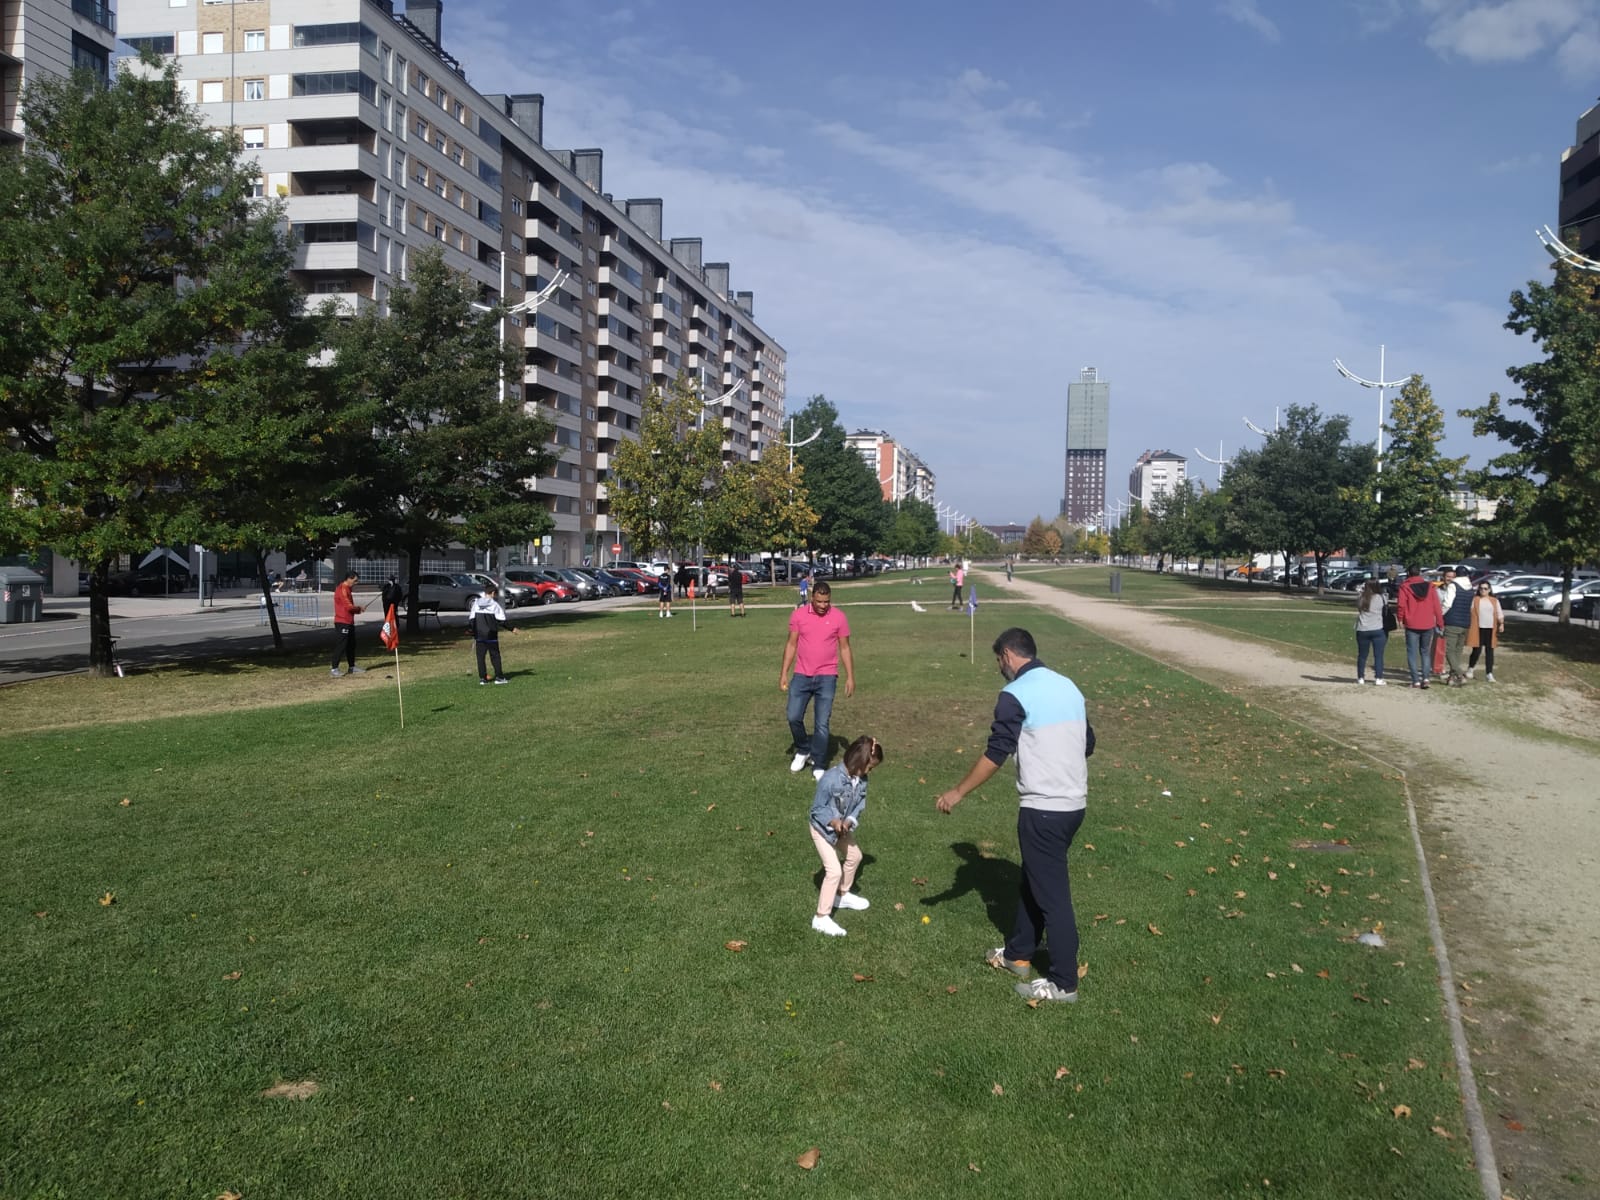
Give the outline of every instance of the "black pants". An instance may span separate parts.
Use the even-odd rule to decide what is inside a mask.
[[[1481,654],[1485,661],[1487,673],[1492,674],[1494,669],[1494,647],[1486,644],[1481,644],[1471,649],[1468,666],[1470,670],[1476,667]]]
[[[338,669],[342,657],[346,660],[349,667],[353,668],[356,664],[355,639],[355,628],[353,624],[335,624],[336,641],[331,664],[332,669]]]
[[[1071,992],[1077,989],[1077,958],[1079,940],[1072,903],[1067,854],[1086,813],[1082,810],[1060,813],[1021,807],[1018,818],[1018,839],[1022,862],[1022,877],[1014,926],[1004,951],[1009,959],[1033,960],[1042,939],[1049,944],[1050,965],[1047,977],[1060,989]]]
[[[485,673],[486,657],[492,663],[494,670],[494,678],[504,678],[498,637],[493,639],[476,641],[477,668],[480,679],[491,678]]]

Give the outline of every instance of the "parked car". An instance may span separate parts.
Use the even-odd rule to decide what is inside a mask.
[[[617,578],[600,568],[580,566],[572,569],[593,582],[601,598],[608,598],[627,594],[632,589],[625,589]]]
[[[571,567],[546,567],[545,571],[575,590],[581,600],[590,600],[601,598],[601,592],[594,580]]]
[[[1560,593],[1559,581],[1544,580],[1531,582],[1520,586],[1498,589],[1496,594],[1499,599],[1503,609],[1524,613],[1533,611],[1535,605],[1547,597],[1553,589],[1558,597]]]
[[[466,611],[482,591],[481,583],[464,574],[435,573],[420,573],[410,591],[410,603],[437,604],[440,611]]]
[[[1572,610],[1575,614],[1583,607],[1585,598],[1600,594],[1600,580],[1591,579],[1573,583],[1570,593]],[[1559,614],[1562,594],[1559,584],[1549,592],[1532,599],[1530,611],[1535,611],[1553,615]]]
[[[546,605],[566,601],[575,602],[578,598],[577,592],[571,588],[563,581],[550,575],[542,568],[523,566],[507,567],[505,574],[507,579],[533,591],[535,598],[532,602]]]
[[[174,563],[154,562],[142,567],[110,575],[107,580],[107,594],[132,596],[145,595],[160,595],[188,590],[191,585],[191,577],[188,571]]]
[[[641,570],[621,566],[608,569],[607,573],[625,585],[628,590],[624,594],[644,596],[655,596],[658,591],[658,582],[655,576]]]
[[[519,583],[504,576],[497,576],[487,572],[470,571],[462,573],[483,587],[493,582],[497,590],[499,599],[503,607],[522,607],[536,602],[536,592],[526,584]]]

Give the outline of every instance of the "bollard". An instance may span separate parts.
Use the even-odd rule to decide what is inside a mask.
[[[1109,582],[1110,593],[1114,596],[1120,597],[1122,590],[1122,576],[1120,571],[1110,571]]]

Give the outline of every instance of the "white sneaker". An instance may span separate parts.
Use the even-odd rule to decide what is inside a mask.
[[[813,768],[812,775],[814,780],[820,780],[823,776],[825,772],[822,768]]]
[[[1495,682],[1494,675],[1491,673],[1486,673],[1485,680],[1492,683]]]
[[[811,922],[811,927],[816,931],[826,935],[838,937],[847,935],[847,931],[829,916],[814,915]]]
[[[1381,678],[1377,678],[1373,682],[1375,686],[1386,686],[1386,680]]]
[[[791,762],[790,769],[791,773],[797,773],[803,769],[809,760],[809,755],[804,752],[797,752],[794,756]]]
[[[842,892],[837,895],[833,908],[860,911],[870,909],[870,902],[864,898],[849,892]]]
[[[1469,667],[1464,675],[1467,680],[1472,680],[1474,675],[1475,668],[1471,668]]]
[[[1357,685],[1364,685],[1367,681],[1363,677],[1358,677],[1356,681]]]
[[[366,669],[359,666],[351,666],[348,673],[352,675],[363,674],[365,673]]]
[[[331,669],[331,677],[341,677],[342,673],[339,668],[335,667]]]

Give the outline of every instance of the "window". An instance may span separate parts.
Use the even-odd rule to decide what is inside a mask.
[[[513,215],[521,216],[524,212],[524,203],[520,198],[513,197],[511,201],[511,210]]]
[[[317,25],[296,26],[293,45],[297,48],[310,46],[355,43],[362,40],[363,31],[359,22],[348,22]]]
[[[265,198],[265,183],[258,179],[250,185],[249,192],[250,198]]]
[[[219,32],[208,32],[202,34],[201,45],[201,52],[205,54],[218,54],[224,52],[224,35]]]
[[[373,103],[376,99],[376,82],[358,71],[295,74],[292,78],[292,96],[358,93]]]
[[[244,48],[245,52],[264,51],[266,48],[266,32],[262,30],[246,30],[244,34]]]
[[[428,128],[426,120],[419,116],[416,120],[414,128],[416,135],[426,140],[427,136]]]
[[[74,69],[88,70],[104,81],[109,78],[109,56],[107,50],[75,32],[72,35],[72,56]]]
[[[174,35],[168,34],[125,38],[126,43],[136,52],[147,50],[156,55],[170,55],[175,53],[176,40]]]
[[[203,81],[200,87],[200,102],[205,103],[220,103],[223,99],[223,81]]]
[[[244,149],[263,149],[265,144],[264,135],[264,128],[258,127],[247,127],[242,130],[243,143]]]
[[[265,79],[244,79],[244,100],[249,101],[266,100],[266,86]]]

